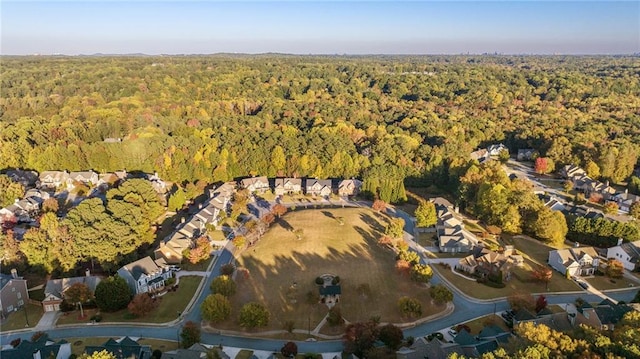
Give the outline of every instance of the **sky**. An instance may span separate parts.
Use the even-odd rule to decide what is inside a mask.
[[[362,1],[166,1],[160,0],[60,1],[0,0],[0,55],[53,54],[125,54],[130,53],[163,54],[258,53],[270,52],[300,54],[470,54],[491,53],[514,54],[623,54],[640,53],[640,1]]]

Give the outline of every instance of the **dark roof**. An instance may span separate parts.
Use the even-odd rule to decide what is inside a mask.
[[[475,346],[475,347],[479,355],[482,355],[486,353],[491,352],[497,349],[498,345],[496,341],[494,340],[489,340],[491,341],[487,341],[479,343]]]
[[[149,359],[151,356],[151,350],[149,346],[142,346],[127,336],[125,337],[119,342],[113,339],[110,339],[101,346],[88,346],[85,348],[85,352],[90,355],[96,352],[99,352],[105,350],[114,355],[118,359],[128,359],[132,358],[139,359]]]
[[[551,315],[554,313],[548,308],[546,307],[537,312],[537,316],[539,317],[540,316]]]
[[[536,319],[536,316],[531,313],[527,310],[523,308],[522,308],[514,315],[514,319],[517,321],[523,321]]]
[[[612,304],[599,305],[594,308],[602,324],[615,324],[619,322],[623,317],[626,313],[633,310],[633,308],[624,304]]]
[[[482,339],[485,338],[493,338],[505,332],[502,328],[496,325],[488,325],[483,328],[478,335],[478,338]]]
[[[478,342],[470,333],[465,330],[461,330],[455,337],[453,341],[463,346],[470,345],[474,345],[478,343]]]
[[[323,286],[319,287],[319,289],[320,295],[336,295],[341,294],[341,286],[339,285],[331,285],[329,286]]]
[[[56,343],[50,341],[47,334],[43,334],[37,341],[22,340],[18,346],[14,348],[3,350],[0,353],[0,357],[3,359],[17,359],[32,358],[34,353],[40,351],[42,358],[49,358],[52,353],[57,356],[61,345],[66,343],[66,341],[60,341]]]

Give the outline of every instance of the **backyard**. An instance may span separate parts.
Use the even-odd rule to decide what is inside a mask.
[[[397,300],[403,296],[416,297],[422,302],[423,317],[441,311],[445,306],[431,306],[428,289],[400,276],[394,269],[395,255],[391,250],[383,248],[376,243],[384,230],[388,217],[366,208],[330,208],[315,210],[301,210],[290,212],[274,224],[262,239],[254,246],[246,250],[238,260],[238,292],[232,299],[232,318],[215,326],[222,329],[237,329],[236,319],[241,305],[251,301],[257,301],[266,304],[271,314],[271,320],[266,330],[282,330],[286,322],[292,322],[295,329],[309,330],[315,328],[328,311],[328,306],[318,303],[318,287],[314,282],[317,276],[328,273],[341,277],[341,296],[338,304],[345,319],[351,322],[368,320],[373,316],[379,316],[381,321],[399,323],[411,320],[402,318],[397,307]],[[295,234],[299,229],[303,231],[300,238]]]
[[[159,306],[151,313],[144,317],[136,318],[132,318],[127,309],[111,313],[101,312],[102,322],[121,322],[125,321],[136,322],[164,323],[176,319],[178,311],[182,312],[193,296],[202,278],[198,276],[185,276],[180,278],[178,291],[169,292],[159,298],[160,302]],[[79,319],[80,311],[67,312],[58,318],[57,325],[69,324],[86,323],[92,321],[89,319],[99,311],[96,309],[85,309],[85,318]]]

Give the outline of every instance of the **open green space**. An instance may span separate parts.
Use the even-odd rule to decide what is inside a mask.
[[[69,338],[62,338],[71,344],[72,354],[81,355],[85,352],[85,346],[98,346],[104,344],[110,337],[84,337],[80,338],[74,337]],[[177,349],[178,345],[177,341],[170,341],[154,339],[141,338],[137,341],[141,345],[150,345],[153,350],[157,349],[164,352]]]
[[[0,331],[9,331],[35,327],[38,323],[43,314],[43,309],[41,305],[27,303],[24,307],[8,315],[8,317],[0,322]],[[26,309],[26,316],[25,313],[25,307]]]
[[[328,311],[328,307],[318,302],[319,289],[315,282],[316,277],[326,273],[340,276],[342,294],[338,304],[344,318],[351,322],[367,320],[373,316],[380,316],[381,321],[399,323],[412,320],[401,317],[396,303],[401,296],[415,297],[421,301],[424,317],[440,311],[445,307],[432,305],[428,290],[424,285],[419,285],[395,273],[395,253],[376,244],[389,218],[366,208],[327,208],[318,210],[306,210],[290,212],[274,224],[261,240],[254,246],[246,250],[238,259],[239,274],[235,277],[239,289],[231,301],[233,306],[231,318],[221,324],[215,324],[216,328],[238,330],[237,320],[240,307],[247,302],[256,301],[265,304],[271,313],[269,326],[259,330],[283,330],[285,322],[292,321],[295,329],[309,330],[316,327]],[[293,232],[298,229],[304,230],[300,240]],[[341,226],[338,217],[345,219]]]
[[[434,233],[418,233],[418,237],[413,240],[417,239],[417,243],[422,246],[425,247],[432,247],[437,245],[437,235],[434,231]]]
[[[206,271],[211,262],[215,259],[215,255],[212,255],[209,259],[200,261],[200,262],[194,264],[189,262],[186,258],[180,265],[182,269],[182,270],[191,271]]]
[[[251,359],[253,355],[253,351],[244,349],[238,352],[235,358],[236,359]]]
[[[127,309],[111,313],[101,312],[102,318],[102,322],[139,322],[162,323],[168,322],[177,318],[177,312],[182,312],[193,297],[199,284],[202,279],[200,276],[185,276],[180,278],[178,291],[169,292],[157,299],[161,301],[159,305],[152,313],[144,317],[136,318],[131,318]],[[96,309],[88,309],[84,311],[86,316],[80,319],[80,311],[78,310],[72,312],[64,313],[57,321],[57,325],[69,324],[86,323],[90,322],[90,318],[99,311]]]

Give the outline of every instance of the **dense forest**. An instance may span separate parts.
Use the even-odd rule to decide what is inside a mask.
[[[534,148],[560,168],[561,164],[596,165],[600,176],[618,183],[627,180],[637,162],[640,145],[640,59],[636,57],[538,57],[492,56],[359,57],[245,56],[218,56],[198,57],[3,57],[1,73],[0,126],[0,167],[7,168],[114,171],[122,169],[158,172],[162,178],[179,183],[202,181],[210,183],[249,175],[335,177],[360,177],[373,183],[389,183],[384,200],[401,201],[405,191],[397,184],[436,185],[453,192],[470,165],[469,153],[478,147],[501,141],[513,151],[522,148]]]

